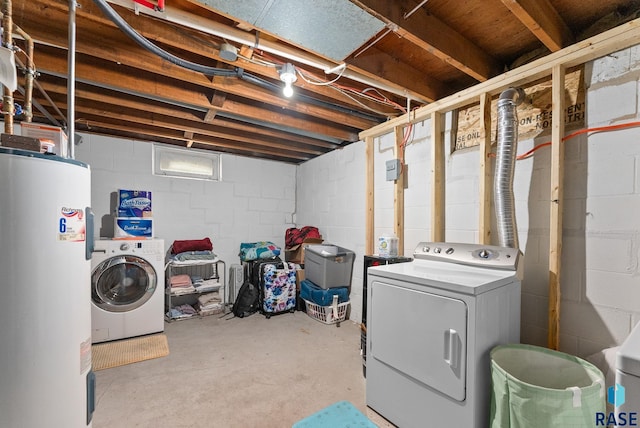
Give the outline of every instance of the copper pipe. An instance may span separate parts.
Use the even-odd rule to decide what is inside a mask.
[[[3,0],[2,7],[2,11],[3,15],[2,20],[3,27],[2,40],[2,45],[7,48],[11,49],[12,45],[12,5],[11,0]],[[13,127],[14,105],[13,94],[11,90],[5,86],[3,86],[3,105],[2,110],[4,118],[5,128],[5,133],[9,134],[13,134]]]
[[[25,99],[24,112],[26,122],[32,122],[32,104],[33,86],[35,71],[35,65],[33,61],[34,47],[34,43],[32,38],[18,26],[14,23],[13,27],[14,31],[24,39],[27,45],[26,50],[27,60],[27,64],[25,78],[25,93],[24,95]]]

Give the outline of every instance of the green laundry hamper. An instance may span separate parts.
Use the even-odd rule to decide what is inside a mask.
[[[589,362],[568,354],[536,346],[520,344],[496,346],[491,352],[491,369],[492,379],[490,428],[550,428],[595,427],[596,412],[605,412],[605,385],[603,373]]]

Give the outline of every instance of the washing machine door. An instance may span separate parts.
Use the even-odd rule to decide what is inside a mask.
[[[157,275],[152,265],[142,258],[132,255],[120,255],[105,260],[96,267],[92,274],[92,301],[99,307],[110,312],[124,312],[133,310],[141,306],[151,298],[157,286]]]

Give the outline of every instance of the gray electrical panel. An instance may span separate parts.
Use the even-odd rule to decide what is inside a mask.
[[[401,163],[400,159],[394,159],[386,161],[386,181],[393,181],[398,179],[400,175],[401,169]]]

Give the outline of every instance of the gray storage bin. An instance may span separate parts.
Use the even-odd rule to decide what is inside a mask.
[[[327,244],[312,245],[306,245],[305,254],[305,278],[324,289],[339,287],[350,287],[352,274],[353,263],[355,255],[353,251],[338,246]]]

